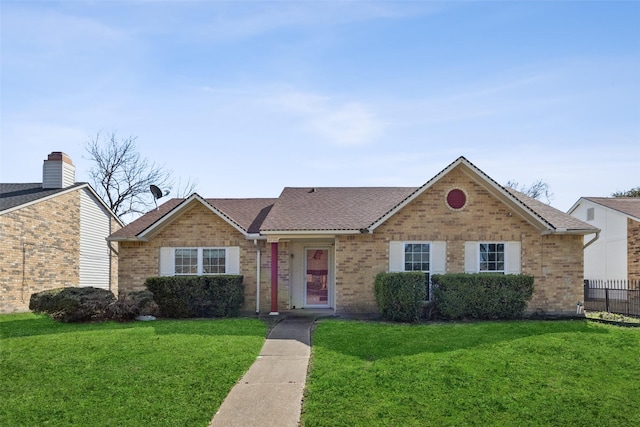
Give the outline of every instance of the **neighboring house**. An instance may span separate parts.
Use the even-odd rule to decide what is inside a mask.
[[[527,311],[560,314],[575,314],[577,302],[582,301],[583,236],[598,231],[595,227],[518,192],[501,186],[465,158],[461,156],[421,187],[343,188],[285,188],[277,199],[210,199],[194,194],[186,199],[172,199],[110,236],[109,240],[119,243],[119,279],[121,292],[143,289],[146,277],[162,275],[243,274],[245,287],[245,309],[275,313],[281,310],[308,308],[328,308],[340,312],[372,313],[377,311],[374,293],[374,280],[378,273],[388,271],[423,271],[427,276],[437,273],[470,272],[524,273],[535,276],[535,292]]]
[[[48,289],[69,286],[92,286],[110,289],[117,295],[117,244],[105,241],[107,237],[124,226],[121,222],[101,200],[88,183],[75,183],[75,168],[67,154],[53,151],[43,163],[43,183],[0,183],[0,237],[2,244],[0,248],[0,313],[27,311],[31,294]]]
[[[640,280],[640,198],[630,198],[626,197],[616,198],[592,197],[581,197],[568,211],[571,215],[600,229],[599,238],[585,248],[584,255],[584,278],[591,280]],[[585,244],[593,238],[590,236],[585,236]]]

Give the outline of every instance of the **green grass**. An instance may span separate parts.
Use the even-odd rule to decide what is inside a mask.
[[[234,384],[255,360],[264,341],[267,327],[261,321],[252,319],[192,320],[164,320],[132,323],[66,324],[53,322],[48,317],[28,314],[0,315],[0,426],[206,426]]]
[[[640,328],[623,328],[585,321],[529,321],[404,325],[330,320],[321,322],[314,332],[311,367],[301,419],[306,427],[327,426],[622,426],[640,425]]]

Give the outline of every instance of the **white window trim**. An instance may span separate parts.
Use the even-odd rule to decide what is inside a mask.
[[[219,249],[225,251],[225,273],[205,273],[208,275],[239,274],[239,247],[186,247],[182,246],[180,247],[164,247],[160,248],[159,270],[161,276],[197,276],[206,275],[203,272],[203,253],[205,249]],[[176,273],[175,266],[175,255],[176,251],[182,249],[197,249],[197,273]]]
[[[483,273],[490,273],[505,274],[508,270],[507,266],[508,264],[508,249],[507,242],[501,241],[481,241],[478,245],[478,272]],[[503,257],[504,255],[503,264],[503,270],[481,270],[480,267],[482,263],[481,251],[480,249],[482,245],[500,245],[501,243],[503,246]]]
[[[517,241],[469,241],[465,243],[465,273],[486,273],[509,274],[521,274],[521,242]],[[480,266],[481,262],[480,249],[480,244],[504,244],[504,271],[481,271]]]
[[[389,241],[389,272],[405,272],[405,254],[405,244],[429,244],[429,271],[421,271],[429,274],[429,278],[435,274],[446,274],[446,241],[418,241],[413,240],[409,241]],[[429,279],[429,296],[432,297],[431,281]]]

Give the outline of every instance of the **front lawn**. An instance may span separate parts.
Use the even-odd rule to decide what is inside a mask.
[[[605,426],[640,425],[640,328],[622,328],[586,321],[524,321],[405,325],[330,320],[319,323],[313,336],[312,359],[302,417],[304,426]]]
[[[232,387],[255,360],[265,339],[266,327],[263,322],[253,319],[189,320],[166,320],[130,323],[64,324],[51,321],[47,316],[28,314],[0,315],[0,426],[206,426]]]

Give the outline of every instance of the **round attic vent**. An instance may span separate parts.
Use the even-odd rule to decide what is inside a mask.
[[[458,210],[462,209],[466,204],[466,195],[463,190],[459,189],[453,189],[448,192],[446,199],[447,204],[451,209]]]

